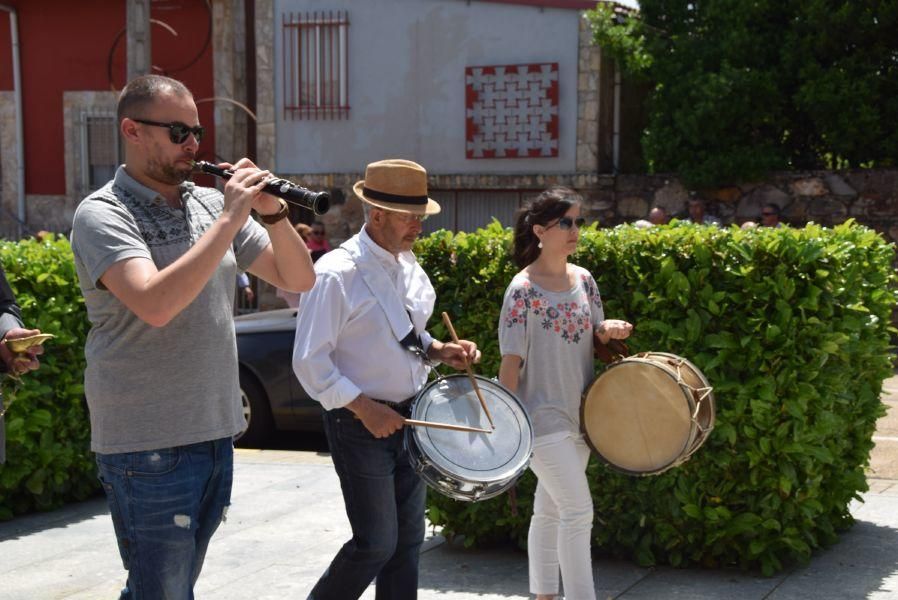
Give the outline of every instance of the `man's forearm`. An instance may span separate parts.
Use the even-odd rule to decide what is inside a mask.
[[[313,262],[309,251],[302,239],[286,218],[277,223],[266,227],[271,240],[277,274],[281,284],[277,286],[292,292],[301,292],[309,290],[315,282]]]

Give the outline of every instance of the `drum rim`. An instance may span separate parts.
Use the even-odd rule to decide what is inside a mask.
[[[639,355],[633,355],[611,364],[588,385],[582,396],[580,407],[580,429],[587,444],[599,459],[605,464],[616,471],[626,474],[643,476],[656,475],[672,468],[685,461],[691,455],[688,451],[692,444],[698,436],[699,428],[694,421],[690,421],[689,433],[679,453],[669,462],[659,467],[650,470],[640,471],[630,469],[614,464],[596,448],[590,437],[586,427],[585,412],[590,390],[599,379],[611,370],[624,364],[641,363],[647,364],[660,369],[678,385],[693,410],[695,406],[695,401],[691,394],[686,392],[687,385],[680,381],[673,368],[668,365],[647,359]],[[666,354],[668,353],[641,353],[639,354]],[[668,354],[670,356],[682,357]]]
[[[479,483],[503,485],[516,480],[526,471],[533,453],[534,434],[531,420],[527,409],[514,393],[497,381],[475,374],[474,378],[499,388],[512,398],[520,409],[520,413],[529,431],[529,440],[521,439],[521,444],[525,449],[514,469],[508,468],[504,470],[508,475],[501,478],[491,477],[487,475],[468,476],[462,477],[433,460],[431,456],[427,455],[423,450],[419,434],[424,435],[428,431],[419,431],[414,427],[405,427],[405,436],[406,449],[411,445],[427,460],[427,464],[446,477],[470,483]],[[415,419],[415,409],[427,390],[447,379],[468,378],[467,374],[454,373],[443,375],[425,385],[417,394],[411,405],[410,413]],[[480,500],[488,496],[481,495]],[[496,470],[488,472],[496,474]],[[409,452],[410,458],[413,453]]]

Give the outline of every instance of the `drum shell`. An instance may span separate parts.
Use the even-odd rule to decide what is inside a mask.
[[[659,474],[684,462],[706,441],[715,423],[715,402],[710,384],[698,368],[686,359],[672,353],[646,352],[613,363],[588,387],[581,405],[581,426],[584,436],[598,458],[613,469],[626,474],[643,476]],[[661,411],[657,417],[647,413],[653,410]]]
[[[528,467],[533,445],[532,425],[525,409],[516,396],[498,383],[480,376],[475,376],[497,428],[488,434],[473,434],[453,432],[418,426],[405,428],[404,443],[411,464],[426,483],[436,491],[453,499],[464,501],[478,501],[494,497],[509,489]],[[411,416],[417,420],[446,422],[490,429],[490,425],[481,408],[466,375],[450,375],[432,382],[421,390],[412,405]],[[484,446],[478,446],[479,440],[488,446],[497,441],[509,441],[508,463],[501,467],[479,471],[469,467],[478,461],[476,456],[461,455],[448,458],[437,451],[434,445],[439,439],[464,439],[444,436],[475,436],[467,439],[476,441],[471,447],[471,452],[482,451]],[[462,397],[454,398],[451,402],[465,402],[468,418],[475,414],[478,420],[453,421],[444,413],[436,417],[427,414],[433,397],[439,393],[440,386],[470,391]],[[501,436],[519,436],[508,440]]]

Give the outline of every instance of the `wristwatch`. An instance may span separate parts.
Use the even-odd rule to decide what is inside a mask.
[[[289,212],[288,204],[281,198],[277,198],[280,204],[280,208],[278,212],[268,215],[259,215],[262,222],[267,225],[274,224],[286,218]]]

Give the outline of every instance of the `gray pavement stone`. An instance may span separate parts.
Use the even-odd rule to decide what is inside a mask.
[[[747,574],[737,571],[692,569],[675,569],[663,567],[657,569],[615,598],[638,599],[705,600],[717,599],[724,600],[755,600],[765,598],[784,577],[768,578]]]
[[[275,453],[241,451],[237,452],[235,485],[229,517],[214,538],[196,591],[197,599],[265,599],[303,598],[349,534],[335,473],[325,458],[306,452]],[[627,562],[596,559],[595,576],[598,598],[699,600],[740,599],[791,599],[898,598],[898,486],[892,480],[870,480],[871,491],[850,507],[858,522],[839,543],[814,555],[810,564],[770,578],[737,571],[693,569],[642,568]],[[55,511],[0,524],[0,600],[66,599],[77,600],[115,599],[124,578],[104,501],[99,498]],[[527,554],[514,548],[467,550],[436,535],[427,540],[421,562],[420,599],[496,600],[527,599]],[[373,587],[363,597],[373,599]]]
[[[235,481],[228,519],[213,539],[196,591],[197,600],[304,598],[350,532],[336,478],[329,456],[313,452],[237,450]],[[892,410],[879,423],[877,446],[871,461],[870,490],[850,508],[858,523],[832,547],[816,553],[808,565],[789,570],[769,579],[740,571],[666,568],[646,569],[627,562],[596,559],[594,565],[598,599],[749,600],[787,600],[898,599],[898,462],[893,470],[882,448],[898,439],[898,411]],[[115,599],[125,578],[104,499],[98,498],[44,514],[31,515],[0,524],[0,600],[80,600]],[[528,598],[526,553],[512,548],[466,550],[434,534],[426,540],[421,560],[420,600],[503,600]],[[887,381],[883,402],[898,407],[898,377]],[[373,586],[362,598],[374,599]]]

